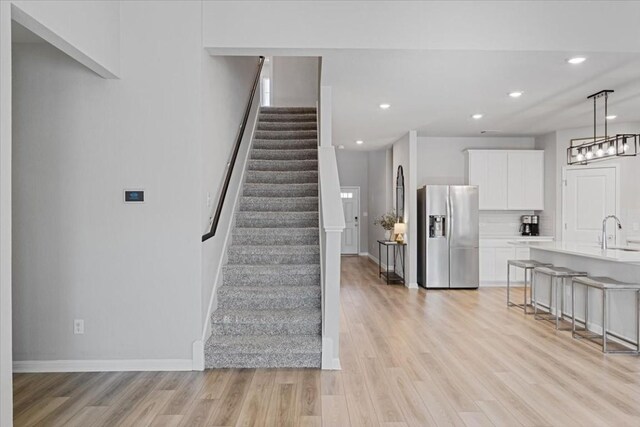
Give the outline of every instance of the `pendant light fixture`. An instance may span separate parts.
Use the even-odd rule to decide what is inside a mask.
[[[603,90],[591,95],[586,99],[593,99],[593,138],[586,138],[572,139],[567,150],[567,165],[574,165],[578,164],[585,165],[592,162],[611,159],[616,157],[637,156],[640,146],[640,134],[617,134],[614,136],[609,136],[607,122],[609,116],[608,113],[608,98],[609,94],[615,92],[612,90]],[[604,97],[604,136],[597,136],[597,100]]]

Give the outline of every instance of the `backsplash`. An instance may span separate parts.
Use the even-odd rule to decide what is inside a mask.
[[[511,236],[520,234],[519,229],[521,222],[520,217],[523,215],[529,215],[533,214],[533,211],[480,211],[479,216],[479,229],[480,237],[491,236]]]
[[[624,228],[621,230],[622,240],[623,241],[619,243],[626,243],[626,238],[640,238],[640,209],[622,209],[620,219]]]

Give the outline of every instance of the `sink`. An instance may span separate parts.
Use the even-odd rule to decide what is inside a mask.
[[[640,248],[624,247],[617,247],[613,246],[615,247],[609,247],[608,249],[614,250],[618,250],[630,252],[640,252]]]

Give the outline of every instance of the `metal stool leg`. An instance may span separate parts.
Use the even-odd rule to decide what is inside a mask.
[[[527,270],[526,268],[522,271],[524,271],[524,284],[523,309],[524,313],[527,314],[527,309],[528,305],[527,298],[527,289],[528,285],[527,280]]]
[[[602,350],[605,354],[607,351],[607,294],[606,290],[603,290],[603,308],[602,306],[603,314],[602,324],[603,326],[602,337],[603,341],[602,346]]]
[[[571,329],[572,333],[572,337],[576,338],[575,337],[576,330],[575,323],[575,283],[572,279],[571,284],[571,303],[572,325]]]
[[[555,293],[556,295],[556,303],[555,307],[556,311],[556,329],[560,329],[560,318],[562,311],[560,307],[560,286],[558,286],[558,278],[556,277],[554,281],[556,285]]]
[[[636,291],[636,314],[635,318],[636,332],[636,348],[639,353],[640,353],[640,291]]]
[[[589,307],[589,287],[586,287],[585,298],[585,318],[584,327],[586,333],[588,331],[588,327]]]
[[[511,267],[509,263],[507,263],[507,306],[509,307],[512,305],[510,299],[510,273]]]
[[[535,279],[534,270],[530,269],[529,273],[530,283],[530,289],[531,293],[530,298],[532,306],[534,306],[536,300],[535,296],[535,292],[534,279]]]

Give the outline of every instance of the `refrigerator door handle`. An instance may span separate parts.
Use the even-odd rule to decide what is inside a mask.
[[[446,239],[450,248],[451,240],[452,220],[453,216],[452,213],[453,208],[451,203],[451,199],[447,193],[446,212],[445,227]]]

